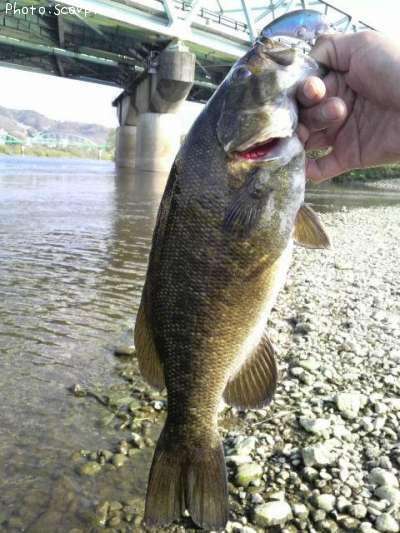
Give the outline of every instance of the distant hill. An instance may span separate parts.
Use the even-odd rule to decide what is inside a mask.
[[[19,110],[11,109],[0,106],[0,133],[3,129],[9,134],[22,140],[47,131],[63,134],[74,134],[82,136],[91,140],[97,144],[105,144],[114,130],[101,125],[64,121],[59,121],[51,119],[37,112],[30,110]]]

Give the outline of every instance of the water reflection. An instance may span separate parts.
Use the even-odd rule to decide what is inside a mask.
[[[88,522],[83,513],[93,504],[93,493],[113,499],[142,491],[143,479],[134,475],[134,466],[128,467],[126,482],[116,473],[93,480],[79,478],[70,462],[71,453],[80,448],[96,449],[112,447],[115,434],[99,428],[96,423],[103,412],[96,402],[80,401],[72,397],[66,389],[73,383],[89,384],[115,382],[113,348],[122,330],[133,323],[145,271],[150,240],[158,204],[166,179],[165,175],[134,176],[130,173],[116,174],[112,162],[72,161],[1,158],[0,163],[0,315],[1,381],[0,392],[2,405],[0,463],[3,468],[0,484],[0,529],[11,530],[29,526],[32,531],[63,531]]]

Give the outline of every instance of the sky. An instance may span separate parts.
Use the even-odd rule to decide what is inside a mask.
[[[116,109],[111,106],[111,101],[122,91],[117,88],[86,82],[72,80],[8,68],[0,67],[0,105],[17,109],[30,109],[41,113],[52,119],[94,123],[112,127],[117,127]],[[340,8],[351,11],[354,15],[382,31],[391,35],[399,35],[400,5],[399,0],[331,0],[330,3]]]

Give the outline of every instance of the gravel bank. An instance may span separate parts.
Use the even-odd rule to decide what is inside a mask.
[[[263,526],[272,531],[327,531],[396,532],[400,530],[400,445],[399,441],[400,399],[400,208],[387,207],[326,214],[323,218],[333,242],[333,250],[321,252],[297,248],[286,286],[271,317],[271,337],[280,354],[281,381],[273,403],[265,412],[255,411],[244,414],[245,427],[226,436],[228,454],[240,444],[244,432],[254,439],[254,448],[245,460],[263,466],[263,475],[245,488],[237,486],[237,477],[231,487],[239,519],[229,529],[250,533],[249,527]],[[245,459],[239,455],[237,461],[241,462]]]
[[[400,279],[400,207],[381,207],[326,214],[323,218],[335,247],[330,251],[296,249],[288,280],[270,319],[270,336],[279,354],[280,382],[274,401],[268,409],[242,412],[227,408],[221,416],[229,478],[231,512],[227,532],[253,533],[257,531],[308,532],[359,531],[365,533],[400,531]],[[124,463],[132,459],[140,448],[153,446],[153,439],[149,437],[149,419],[159,425],[165,409],[164,399],[143,385],[137,377],[135,364],[123,363],[123,375],[130,384],[116,403],[120,429],[134,431],[115,450],[77,454],[81,475],[96,475],[100,465],[111,463],[124,475]],[[97,507],[98,531],[118,532],[139,531],[144,502],[102,502]],[[188,531],[181,527],[172,527],[168,531]]]

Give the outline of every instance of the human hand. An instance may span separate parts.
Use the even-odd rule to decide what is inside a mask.
[[[320,159],[314,160],[308,158],[306,173],[309,178],[315,181],[322,181],[352,169],[361,168],[400,161],[400,46],[376,32],[361,32],[353,34],[339,34],[321,37],[312,51],[312,56],[331,70],[323,80],[315,77],[308,78],[299,88],[297,94],[300,105],[299,126],[298,133],[307,150],[331,147],[331,152]]]

